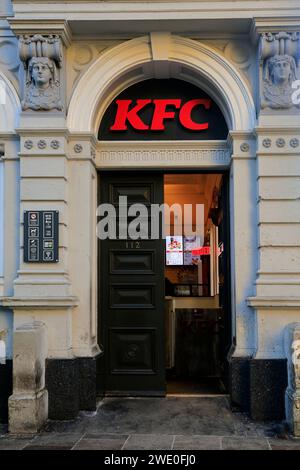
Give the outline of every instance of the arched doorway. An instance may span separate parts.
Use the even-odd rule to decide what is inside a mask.
[[[153,78],[176,78],[199,86],[217,103],[226,121],[231,136],[227,141],[213,142],[191,142],[187,145],[180,141],[148,142],[98,141],[94,164],[98,170],[135,169],[149,168],[154,169],[162,168],[204,170],[231,167],[232,185],[236,194],[246,186],[246,192],[250,190],[249,182],[252,177],[253,165],[248,165],[247,160],[231,159],[232,152],[238,155],[239,149],[246,140],[250,143],[246,145],[248,158],[252,150],[251,140],[253,128],[255,124],[255,108],[248,85],[236,69],[219,52],[199,42],[165,33],[152,33],[146,36],[132,40],[112,48],[100,56],[90,67],[79,81],[71,99],[68,114],[68,127],[74,136],[89,134],[93,140],[97,136],[100,123],[108,106],[124,90],[136,83]],[[236,354],[242,354],[251,348],[249,336],[244,334],[246,322],[251,322],[252,314],[246,304],[246,290],[249,278],[253,273],[254,267],[251,253],[255,251],[251,224],[253,211],[251,201],[244,198],[236,205],[231,193],[231,212],[235,215],[231,219],[231,237],[234,241],[234,252],[243,252],[244,241],[238,238],[238,233],[241,227],[249,234],[247,242],[250,248],[238,264],[232,256],[231,267],[233,286],[232,292],[233,306],[233,331],[237,320],[234,315],[237,308],[241,313],[240,334],[237,338]],[[243,166],[244,181],[242,185],[237,172]],[[250,266],[246,273],[244,269],[245,265]]]
[[[226,166],[213,169],[209,166],[203,171],[199,164],[188,172],[184,166],[174,171],[171,160],[161,169],[121,169],[116,167],[113,171],[100,171],[100,194],[98,214],[102,216],[98,226],[100,262],[99,279],[99,302],[98,333],[104,352],[103,380],[105,393],[109,395],[133,395],[160,396],[166,393],[218,393],[226,389],[227,373],[226,357],[231,345],[230,285],[228,219],[228,177]],[[127,144],[129,154],[132,141],[137,145],[147,142],[149,149],[159,142],[181,142],[183,152],[187,152],[189,141],[196,146],[210,142],[226,144],[228,129],[226,122],[218,106],[207,93],[190,83],[174,79],[151,79],[132,85],[116,97],[105,112],[100,125],[98,137],[100,142]],[[162,153],[158,149],[157,158]]]

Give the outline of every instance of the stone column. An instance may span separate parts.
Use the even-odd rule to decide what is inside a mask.
[[[74,357],[72,349],[72,312],[78,301],[73,292],[69,276],[68,229],[68,133],[66,129],[65,108],[64,50],[70,40],[65,24],[54,25],[57,29],[51,33],[41,34],[26,24],[25,28],[19,24],[15,32],[19,37],[19,46],[20,58],[23,64],[23,74],[21,74],[22,104],[22,111],[17,131],[20,138],[20,184],[19,201],[13,209],[18,208],[20,228],[19,259],[18,273],[14,280],[13,289],[9,297],[3,298],[3,305],[12,308],[14,312],[14,327],[17,328],[31,321],[42,321],[47,325],[48,358],[70,359],[73,365]],[[25,210],[55,210],[59,212],[59,261],[55,263],[24,263],[23,240],[23,220]],[[72,403],[72,394],[78,394],[78,384],[70,388],[70,395],[65,398]],[[74,406],[73,417],[78,413],[78,406]],[[49,383],[50,398],[53,389]],[[26,354],[26,349],[22,352]]]
[[[230,215],[231,235],[231,275],[232,304],[231,308],[235,322],[232,326],[233,334],[235,341],[235,347],[230,359],[230,391],[232,407],[244,411],[249,411],[249,360],[254,352],[254,320],[253,313],[246,303],[246,298],[254,293],[254,282],[257,265],[256,249],[257,245],[256,222],[256,213],[253,209],[256,198],[256,165],[255,161],[256,141],[255,136],[250,132],[230,131],[232,150],[230,176],[230,206],[232,210]]]
[[[19,236],[18,228],[19,214],[19,159],[18,155],[19,147],[19,142],[17,136],[11,132],[4,134],[0,132],[0,139],[3,144],[4,150],[4,154],[0,161],[0,174],[2,171],[2,183],[0,180],[0,192],[2,192],[2,202],[0,210],[3,223],[1,228],[3,240],[3,246],[1,267],[0,278],[0,340],[4,342],[5,346],[5,360],[0,366],[0,422],[7,423],[8,415],[8,398],[12,393],[12,361],[13,339],[13,313],[11,309],[3,305],[3,300],[7,296],[11,295],[13,291],[13,282],[15,278],[18,267],[19,253],[18,254]]]
[[[12,433],[37,433],[48,417],[48,395],[45,386],[45,361],[47,354],[47,341],[46,328],[44,324],[40,322],[34,322],[34,323],[23,325],[17,328],[14,334],[13,375],[13,394],[9,399],[9,431]]]
[[[257,130],[257,190],[258,194],[257,207],[258,253],[259,257],[256,284],[256,295],[249,297],[248,302],[253,309],[256,328],[256,353],[250,364],[251,410],[252,417],[259,420],[283,419],[285,415],[284,396],[287,383],[287,373],[286,360],[283,345],[283,335],[286,324],[300,321],[300,181],[299,177],[300,165],[300,113],[299,104],[293,101],[293,84],[299,76],[300,41],[299,34],[295,31],[274,33],[269,31],[260,34],[259,93],[259,116]]]
[[[93,162],[94,146],[90,136],[71,136],[66,126],[65,49],[71,41],[67,23],[57,21],[53,27],[55,31],[41,33],[36,31],[37,25],[23,25],[19,23],[13,26],[20,39],[20,57],[24,66],[22,111],[18,131],[20,138],[20,258],[18,274],[14,281],[13,295],[4,299],[3,305],[13,308],[15,328],[30,321],[43,321],[47,328],[48,350],[46,365],[46,386],[49,398],[49,417],[55,419],[68,419],[76,417],[79,410],[91,410],[96,408],[96,357],[98,353],[96,334],[96,265],[97,261],[95,232],[96,228],[96,175]],[[23,216],[25,210],[54,210],[59,212],[59,260],[55,263],[24,263],[23,240]]]

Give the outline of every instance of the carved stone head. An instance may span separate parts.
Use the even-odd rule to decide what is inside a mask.
[[[277,85],[282,86],[290,84],[296,79],[296,66],[295,59],[288,55],[275,55],[268,60],[266,65],[267,69],[267,80],[271,82],[273,85]]]
[[[59,80],[55,63],[52,59],[45,57],[32,57],[29,61],[28,65],[25,95],[22,105],[24,110],[30,109],[37,110],[50,110],[55,109],[62,110],[62,104],[60,98]]]
[[[269,107],[275,109],[288,109],[294,106],[292,99],[293,91],[292,84],[297,78],[297,72],[296,63],[294,57],[284,54],[276,54],[266,60],[263,79],[262,99],[261,104],[262,108]]]
[[[38,88],[46,88],[50,86],[54,83],[57,82],[55,65],[52,60],[46,57],[34,57],[29,61],[28,68],[28,84],[32,83]]]

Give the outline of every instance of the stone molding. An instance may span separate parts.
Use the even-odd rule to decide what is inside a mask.
[[[127,8],[122,10],[122,15],[120,15],[120,5],[112,1],[107,2],[103,5],[95,0],[65,0],[56,9],[55,14],[57,18],[64,18],[67,14],[72,15],[73,21],[94,19],[97,21],[117,20],[144,19],[157,21],[158,17],[165,20],[169,20],[180,15],[181,20],[190,21],[197,19],[203,21],[210,19],[223,18],[230,14],[234,13],[234,19],[243,18],[247,18],[251,19],[257,15],[261,15],[262,19],[267,14],[266,22],[270,17],[275,20],[279,21],[283,18],[288,20],[297,10],[298,5],[297,0],[282,0],[276,7],[276,17],[271,16],[274,12],[274,1],[270,0],[266,0],[262,3],[255,0],[242,0],[238,3],[230,1],[213,2],[197,2],[191,1],[183,3],[178,1],[153,1],[150,5],[144,2],[133,1],[128,3]],[[28,17],[37,19],[44,20],[53,12],[53,5],[47,0],[34,0],[28,3],[26,0],[14,0],[14,9],[15,15],[19,20],[28,21]]]
[[[171,166],[179,167],[198,166],[229,167],[231,158],[231,152],[227,142],[221,141],[194,141],[196,142],[172,141],[126,142],[100,142],[97,144],[96,166],[100,168],[106,168],[120,166],[125,167],[148,166],[152,167]]]
[[[63,297],[46,297],[41,297],[2,297],[0,300],[0,305],[4,307],[8,307],[16,309],[29,309],[34,308],[52,310],[50,309],[67,308],[72,308],[76,307],[79,303],[79,299],[75,296]]]
[[[279,297],[272,296],[268,297],[247,297],[247,304],[252,307],[256,309],[268,309],[272,310],[277,309],[299,309],[300,305],[300,297]]]
[[[14,17],[9,20],[11,28],[16,36],[25,35],[31,35],[40,34],[48,36],[51,35],[57,35],[61,38],[62,42],[65,47],[69,47],[71,43],[72,39],[72,35],[70,27],[67,21],[63,19],[56,19],[48,18],[47,20],[37,19],[21,19]],[[51,7],[53,11],[53,6],[51,6]]]
[[[259,41],[260,35],[266,32],[277,33],[284,31],[296,32],[299,31],[300,17],[299,15],[295,15],[289,16],[280,15],[275,17],[270,16],[266,17],[260,16],[254,16],[250,32],[252,40],[255,43]]]

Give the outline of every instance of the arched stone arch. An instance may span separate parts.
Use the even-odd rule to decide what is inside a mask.
[[[109,50],[98,58],[89,68],[79,81],[72,95],[68,112],[68,127],[71,132],[87,132],[96,134],[102,117],[105,110],[114,97],[126,88],[140,81],[155,77],[164,78],[171,77],[189,81],[199,86],[211,95],[219,105],[231,130],[244,131],[252,130],[255,125],[255,105],[249,88],[246,82],[232,64],[214,49],[197,41],[165,33],[154,33],[149,35],[130,40]],[[161,36],[159,41],[155,34]]]
[[[4,257],[4,183],[4,164],[1,159],[1,155],[4,150],[4,146],[1,140],[3,135],[7,141],[8,134],[15,132],[15,128],[17,127],[21,107],[19,98],[17,93],[10,81],[6,77],[0,70],[0,291],[1,289],[1,277],[3,277],[4,263],[3,259]]]
[[[20,100],[18,95],[15,89],[11,83],[0,70],[0,135],[10,132],[14,132],[18,124],[19,117],[21,109]]]

